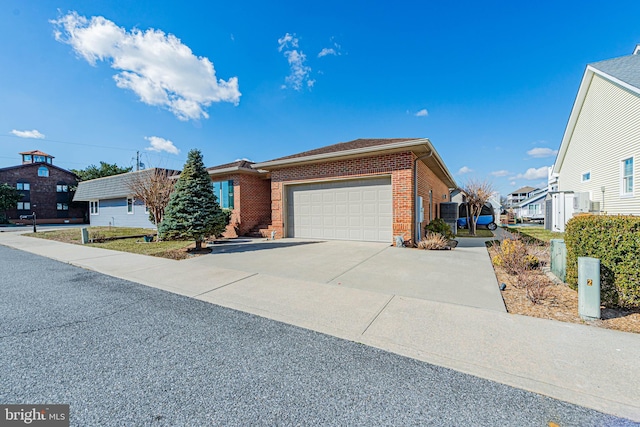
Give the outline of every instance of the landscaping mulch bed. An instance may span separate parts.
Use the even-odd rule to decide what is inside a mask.
[[[515,286],[516,277],[505,273],[501,267],[494,265],[494,269],[499,284],[504,282],[507,286],[505,290],[501,292],[508,312],[528,316],[582,324],[627,332],[640,333],[640,310],[632,310],[601,308],[602,320],[585,321],[578,316],[578,293],[565,284],[556,284],[548,277],[547,297],[538,304],[533,304],[527,297],[525,289],[520,289]],[[495,248],[489,247],[489,253],[492,258],[497,254]]]

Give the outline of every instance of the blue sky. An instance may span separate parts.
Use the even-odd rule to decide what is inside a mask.
[[[53,163],[65,168],[81,168],[104,161],[124,166],[134,165],[137,150],[146,165],[181,169],[190,148],[200,148],[209,167],[243,158],[262,161],[356,138],[428,137],[460,185],[470,178],[489,178],[503,195],[523,185],[543,186],[542,168],[553,163],[586,64],[631,53],[640,39],[640,1],[613,1],[604,6],[600,1],[546,2],[471,1],[447,2],[419,1],[381,2],[359,1],[325,1],[311,5],[292,2],[237,1],[72,1],[2,0],[0,12],[0,167],[19,164],[18,151],[39,149],[56,157]]]

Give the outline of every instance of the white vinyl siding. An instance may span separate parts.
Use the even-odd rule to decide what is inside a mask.
[[[640,197],[635,191],[633,197],[622,197],[622,161],[631,157],[640,158],[640,95],[623,88],[595,74],[590,84],[570,141],[564,162],[561,166],[558,191],[591,192],[592,201],[600,202],[602,207],[603,198],[602,187],[604,187],[604,210],[609,214],[631,214],[640,215]],[[633,181],[638,183],[638,168],[634,167],[633,174]],[[587,170],[590,174],[590,180],[583,181],[583,175]]]

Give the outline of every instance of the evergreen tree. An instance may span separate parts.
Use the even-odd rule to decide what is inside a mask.
[[[211,180],[204,166],[201,151],[193,149],[188,154],[188,158],[183,170],[178,179],[173,193],[165,210],[163,219],[159,227],[159,233],[163,239],[193,239],[196,243],[196,250],[201,249],[202,243],[207,236],[221,234],[228,222],[228,216],[224,214],[218,203],[211,184]]]
[[[3,183],[4,184],[0,184],[0,223],[6,223],[7,221],[5,211],[11,209],[15,209],[17,203],[21,200],[23,195],[16,188]]]

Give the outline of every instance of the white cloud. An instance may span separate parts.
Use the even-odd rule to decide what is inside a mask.
[[[318,58],[320,58],[329,55],[336,56],[338,55],[334,48],[324,48],[317,54]]]
[[[305,64],[306,60],[306,56],[302,51],[297,49],[299,45],[299,39],[294,35],[287,33],[282,38],[278,39],[279,49],[278,47],[279,52],[283,52],[284,57],[287,59],[290,69],[290,74],[285,78],[285,82],[296,91],[300,91],[305,83],[308,88],[313,87],[315,80],[310,79],[311,67]],[[283,84],[282,88],[286,88],[288,86]]]
[[[503,177],[508,175],[511,173],[507,170],[497,170],[499,171],[494,171],[489,174],[496,177]]]
[[[37,130],[26,131],[22,131],[16,130],[15,129],[11,131],[12,134],[21,138],[23,138],[44,139],[46,136]]]
[[[330,39],[331,43],[332,41],[333,47],[328,48],[324,48],[319,52],[317,56],[319,58],[330,55],[335,56],[340,56],[342,55],[341,50],[341,45],[335,42],[333,37],[330,38]]]
[[[417,117],[424,117],[428,116],[428,112],[427,109],[423,109],[414,114]]]
[[[527,151],[527,155],[534,158],[541,158],[552,157],[558,154],[558,150],[554,150],[550,148],[537,147]]]
[[[470,168],[466,166],[464,166],[460,168],[457,174],[461,175],[473,172],[474,171]]]
[[[150,147],[145,148],[145,150],[159,152],[166,152],[172,154],[179,154],[180,150],[176,147],[172,141],[159,137],[155,136],[145,137],[150,143]]]
[[[529,168],[524,174],[520,174],[516,175],[513,179],[517,179],[534,180],[538,179],[547,178],[548,174],[548,166],[544,166],[539,168]]]
[[[208,58],[195,56],[189,47],[183,44],[176,36],[153,29],[143,31],[136,29],[129,31],[100,16],[89,18],[71,12],[59,19],[50,21],[55,26],[54,35],[57,41],[71,45],[76,53],[93,66],[98,61],[110,62],[112,68],[119,71],[113,77],[118,87],[132,90],[144,103],[164,108],[170,111],[179,119],[183,121],[209,117],[205,109],[214,102],[229,102],[238,105],[240,96],[237,77],[232,77],[227,80],[217,79],[213,64]]]

